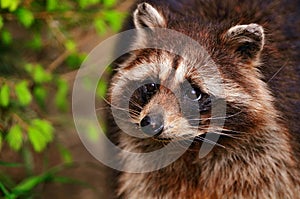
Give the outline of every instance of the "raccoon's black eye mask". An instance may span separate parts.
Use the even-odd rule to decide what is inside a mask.
[[[205,112],[210,110],[211,104],[211,100],[210,95],[209,95],[204,92],[195,84],[190,82],[191,81],[187,81],[181,84],[179,92],[181,97],[177,100],[181,100],[184,106],[189,109],[197,109],[201,113]],[[135,82],[132,84],[140,85],[133,93],[130,98],[130,102],[129,105],[130,109],[140,112],[142,109],[151,99],[159,90],[162,86],[159,82],[160,81],[147,80],[142,82]]]
[[[145,84],[137,89],[136,91],[139,93],[140,97],[141,104],[139,105],[143,106],[147,104],[150,100],[154,94],[156,94],[160,86],[160,84],[152,83],[149,83]]]
[[[141,83],[139,82],[140,83],[135,82],[134,84],[141,85],[135,90],[130,98],[130,102],[129,105],[130,109],[140,112],[145,105],[149,102],[152,97],[156,94],[159,89],[160,85],[159,83],[153,83],[157,81],[150,81],[148,80]]]
[[[202,111],[203,112],[210,110],[211,104],[211,96],[208,94],[202,91],[201,88],[194,83],[190,80],[188,80],[181,85],[181,91],[183,98],[183,104],[188,104],[186,105],[191,107],[189,108],[197,108],[201,114]]]

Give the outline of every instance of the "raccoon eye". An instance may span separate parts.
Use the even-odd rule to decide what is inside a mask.
[[[141,92],[143,103],[147,103],[150,99],[157,91],[159,87],[159,84],[152,83],[148,83],[144,85],[141,88]]]
[[[148,103],[153,96],[154,95],[155,95],[158,90],[160,86],[160,84],[152,83],[144,83],[143,85],[139,87],[135,90],[130,98],[129,104],[130,110],[134,110],[134,113],[140,112],[143,107]],[[132,115],[133,119],[135,116],[133,113]],[[138,82],[139,84],[140,86],[140,82]]]
[[[193,101],[197,101],[201,99],[202,97],[202,93],[200,89],[196,87],[192,87],[188,89],[185,93],[186,97],[187,97]]]
[[[144,90],[148,93],[155,93],[156,92],[158,88],[158,84],[152,83],[148,83],[150,84],[146,84],[144,85],[145,89]]]

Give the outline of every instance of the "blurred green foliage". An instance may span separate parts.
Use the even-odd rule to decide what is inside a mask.
[[[77,181],[55,175],[60,170],[56,168],[47,168],[41,173],[37,174],[33,170],[34,166],[33,157],[36,153],[43,153],[48,149],[48,145],[56,140],[56,126],[60,125],[59,121],[52,121],[47,117],[49,109],[64,112],[69,110],[70,103],[68,99],[70,85],[65,77],[69,73],[79,68],[86,55],[78,50],[78,42],[72,35],[72,31],[79,28],[83,30],[93,28],[100,36],[112,31],[119,31],[125,14],[119,12],[115,9],[119,2],[114,0],[0,0],[0,156],[4,146],[23,157],[23,162],[10,162],[0,161],[0,167],[4,168],[19,167],[26,170],[26,177],[20,181],[14,181],[13,176],[7,176],[0,172],[0,196],[10,199],[21,198],[33,198],[35,187],[41,183],[48,182],[68,183]],[[68,149],[58,144],[57,150],[61,153],[63,164],[72,164],[72,156]],[[97,90],[97,97],[104,97],[108,84],[104,81],[100,81]],[[97,134],[91,128],[91,137]],[[49,52],[59,52],[53,57]]]

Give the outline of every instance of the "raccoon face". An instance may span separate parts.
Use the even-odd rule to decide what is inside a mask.
[[[168,23],[168,19],[159,11],[147,3],[141,3],[134,12],[134,23],[138,31],[134,45],[138,46],[141,50],[134,50],[126,61],[120,65],[117,73],[113,78],[110,93],[116,96],[113,106],[120,110],[129,110],[122,117],[125,126],[131,125],[139,133],[156,140],[172,140],[193,139],[209,132],[224,135],[242,132],[257,128],[265,122],[261,115],[266,109],[271,107],[272,98],[265,84],[260,80],[261,76],[256,67],[260,64],[259,59],[264,43],[264,37],[263,28],[258,24],[237,25],[215,34],[207,34],[207,29],[203,30],[194,23],[195,30],[190,30],[182,24]],[[184,57],[165,50],[144,48],[142,47],[149,42],[143,29],[145,27],[152,29],[157,28],[167,28],[179,31],[193,38],[208,50],[209,56],[199,52],[198,49],[185,48]],[[168,38],[168,35],[162,35],[157,41],[169,41],[170,45],[177,42],[176,39]],[[226,114],[218,114],[218,106],[225,106]],[[226,120],[219,126],[213,124],[220,119]],[[189,28],[194,27],[189,24]],[[218,92],[221,88],[222,92]]]
[[[180,132],[180,128],[185,127],[191,127],[191,129],[198,128],[200,122],[203,126],[205,122],[204,116],[209,117],[211,109],[211,96],[200,88],[197,84],[187,80],[182,82],[175,86],[171,85],[174,81],[173,79],[165,80],[159,79],[159,81],[149,81],[142,83],[140,87],[135,90],[129,101],[129,109],[139,113],[136,119],[135,114],[130,115],[132,118],[137,120],[137,123],[145,134],[152,136],[158,139],[161,138],[169,138],[177,135],[172,132]],[[183,132],[183,134],[176,134],[179,136],[188,136],[187,132]]]

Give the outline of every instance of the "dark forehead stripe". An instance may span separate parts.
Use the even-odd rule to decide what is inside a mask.
[[[156,49],[141,49],[143,50],[138,50],[132,51],[131,55],[132,54],[135,54],[135,58],[130,61],[123,69],[126,70],[130,70],[141,64],[146,63],[150,63],[154,61],[150,58],[156,57],[160,57],[161,53],[161,51]],[[128,56],[128,59],[130,59],[130,56]]]
[[[181,62],[182,61],[182,57],[179,55],[175,55],[175,56],[172,63],[172,68],[176,70]]]

